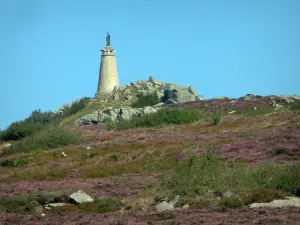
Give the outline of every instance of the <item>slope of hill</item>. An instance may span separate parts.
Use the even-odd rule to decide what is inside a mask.
[[[248,95],[238,99],[218,99],[200,100],[164,105],[170,108],[178,108],[186,110],[191,109],[203,112],[197,120],[188,124],[172,124],[131,129],[127,128],[107,130],[105,124],[100,124],[65,127],[73,132],[81,134],[84,140],[78,143],[63,145],[56,148],[40,148],[23,152],[12,152],[6,142],[2,143],[0,179],[0,217],[3,224],[242,224],[297,224],[300,220],[299,207],[271,208],[250,208],[252,203],[270,202],[276,199],[283,199],[287,196],[300,196],[300,110],[298,96],[260,96]],[[63,124],[73,124],[79,117],[108,106],[132,105],[131,101],[125,104],[123,99],[111,99],[104,104],[103,99],[91,99],[84,108],[69,117],[63,119]],[[69,195],[81,189],[96,200],[92,203],[76,204],[70,202]],[[60,207],[44,206],[50,203],[66,203]]]

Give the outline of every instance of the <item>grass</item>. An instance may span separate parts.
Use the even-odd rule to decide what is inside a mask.
[[[139,117],[134,117],[130,120],[126,120],[114,123],[109,123],[107,129],[112,130],[110,129],[123,130],[130,129],[140,127],[157,127],[162,125],[177,124],[187,124],[195,122],[200,120],[204,120],[206,118],[206,114],[202,111],[195,109],[168,108],[164,108],[154,113],[149,114]]]
[[[55,201],[56,198],[61,198],[59,194],[55,193],[46,193],[29,195],[17,196],[5,198],[0,198],[0,212],[15,213],[20,213],[24,214],[29,213],[33,213],[37,207],[41,207],[41,206]],[[86,203],[75,206],[69,205],[61,207],[55,209],[55,211],[68,211],[79,210],[89,212],[103,213],[116,211],[120,209],[122,205],[120,199],[116,198],[103,198],[99,199],[95,199],[93,203]],[[67,199],[67,195],[65,195]]]
[[[299,186],[300,180],[300,165],[295,165],[291,166],[278,164],[268,164],[252,168],[250,168],[247,164],[235,162],[231,163],[224,163],[221,157],[208,150],[204,156],[200,158],[194,156],[182,163],[178,163],[175,168],[172,175],[165,180],[165,185],[172,191],[174,195],[178,194],[184,196],[196,196],[211,190],[222,193],[230,190],[239,193],[255,189],[274,189],[286,192],[292,192],[295,188]],[[242,205],[241,201],[228,198],[230,199],[223,199],[222,205]]]
[[[117,198],[103,198],[99,199],[95,199],[94,202],[90,203],[85,203],[80,205],[79,208],[82,210],[89,212],[103,213],[108,212],[118,211],[121,207],[122,206],[121,201]]]
[[[10,149],[11,152],[26,152],[33,151],[39,149],[44,149],[44,150],[56,148],[64,146],[68,144],[76,144],[80,143],[84,140],[83,139],[80,135],[80,134],[72,132],[62,127],[49,125],[44,129],[29,136],[17,142],[13,143]]]

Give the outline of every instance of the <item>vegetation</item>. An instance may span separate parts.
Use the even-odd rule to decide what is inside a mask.
[[[95,201],[91,203],[87,203],[80,205],[80,209],[82,209],[85,211],[101,213],[107,212],[111,212],[119,210],[121,207],[121,203],[119,199],[117,198],[102,198],[100,199],[95,199]]]
[[[155,91],[154,93],[153,93],[146,95],[139,96],[137,101],[133,103],[132,102],[132,107],[137,108],[142,108],[148,106],[152,106],[157,104],[161,102],[161,100]]]
[[[8,128],[3,131],[1,136],[0,137],[1,140],[5,141],[16,140],[20,140],[35,133],[44,129],[46,125],[51,124],[57,125],[60,121],[56,114],[52,112],[42,112],[39,110],[34,110],[29,117],[22,121],[15,122],[11,124]]]
[[[295,101],[291,104],[290,109],[293,110],[299,110],[300,108],[300,100],[293,100]]]
[[[12,160],[6,159],[7,160],[2,160],[4,161],[0,162],[0,166],[5,167],[19,167],[27,164],[28,163],[27,161],[22,159],[17,161],[16,162]]]
[[[75,114],[86,107],[90,99],[91,98],[85,97],[83,98],[82,98],[77,101],[76,101],[69,106],[64,109],[62,114],[61,116],[62,120],[64,118],[66,118]]]
[[[194,156],[190,158],[186,162],[178,163],[171,177],[166,180],[166,185],[176,194],[192,196],[211,190],[222,193],[229,190],[240,193],[254,189],[275,189],[288,192],[293,192],[293,190],[299,186],[300,180],[300,165],[294,165],[292,166],[280,164],[268,164],[253,168],[249,168],[246,164],[237,162],[227,163],[223,162],[222,158],[217,155],[209,148],[206,154],[201,159]],[[238,206],[242,204],[240,200],[228,198],[229,199],[223,199],[223,205],[229,205]],[[252,202],[248,200],[247,203]]]
[[[170,108],[165,108],[161,109],[155,113],[150,114],[140,117],[134,117],[131,119],[126,121],[122,121],[114,123],[109,123],[108,125],[108,129],[113,129],[122,130],[135,128],[140,127],[155,127],[160,125],[177,124],[186,124],[205,119],[205,113],[202,111],[195,109]]]
[[[19,141],[12,144],[11,149],[12,152],[26,152],[39,149],[45,149],[45,150],[54,148],[61,147],[68,144],[77,144],[84,140],[83,139],[78,133],[75,133],[70,131],[65,128],[52,125],[49,125],[44,129],[29,136]]]
[[[220,123],[222,114],[222,110],[220,109],[215,109],[214,111],[213,109],[212,116],[213,125],[218,125]]]

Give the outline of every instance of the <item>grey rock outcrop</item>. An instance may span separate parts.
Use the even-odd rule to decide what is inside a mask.
[[[300,207],[300,198],[294,197],[286,197],[286,199],[279,200],[275,200],[269,203],[254,203],[250,205],[250,208],[254,208],[267,207],[271,208],[284,207]]]
[[[142,116],[156,112],[159,110],[159,107],[152,107],[148,106],[143,108],[134,108],[127,106],[123,106],[125,107],[116,107],[118,108],[109,107],[103,110],[99,110],[92,113],[79,118],[75,122],[76,126],[77,125],[96,124],[109,122],[116,122],[122,120],[128,120],[135,116],[141,117]]]
[[[138,97],[142,95],[146,95],[156,93],[158,97],[162,99],[162,102],[170,101],[169,99],[173,100],[173,104],[176,103],[181,103],[191,101],[200,100],[204,100],[203,96],[197,95],[196,89],[192,86],[187,87],[183,87],[172,83],[167,83],[157,80],[156,81],[151,75],[147,81],[139,81],[133,82],[129,85],[115,87],[111,94],[107,98],[114,100],[119,100],[127,102],[135,101]]]
[[[69,198],[75,202],[75,203],[80,204],[85,203],[92,202],[95,200],[92,198],[83,191],[81,190],[78,191],[70,195]]]

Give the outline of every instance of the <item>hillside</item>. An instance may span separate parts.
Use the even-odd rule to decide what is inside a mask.
[[[1,155],[0,186],[0,217],[3,224],[247,224],[300,224],[299,198],[300,192],[300,96],[267,96],[247,95],[238,99],[223,98],[205,100],[190,89],[150,80],[146,82],[136,82],[114,91],[111,95],[100,99],[84,99],[71,110],[71,105],[66,105],[53,114],[33,113],[28,119],[25,126],[33,126],[35,118],[40,121],[42,116],[54,120],[60,118],[59,122],[54,122],[45,129],[34,125],[36,130],[29,134],[22,130],[24,137],[13,140],[2,141],[0,148]],[[298,207],[268,207],[256,208],[252,203],[266,203],[287,197],[293,197]],[[70,194],[82,190],[94,199],[94,202],[79,204],[70,201]],[[142,96],[153,96],[153,92],[159,99],[146,98],[138,104]],[[64,206],[47,205],[64,202]],[[150,111],[145,113],[145,107]],[[62,131],[58,126],[67,130]]]

